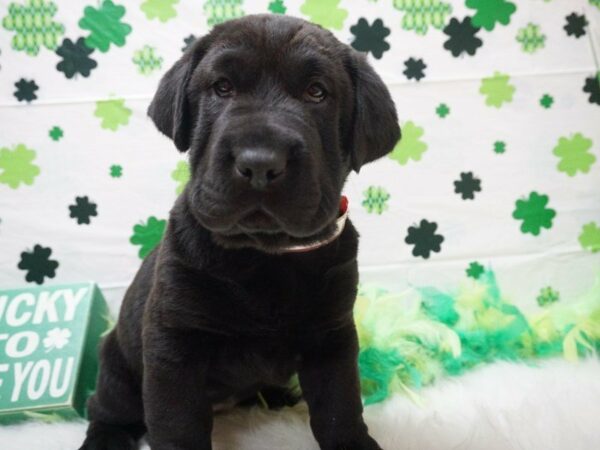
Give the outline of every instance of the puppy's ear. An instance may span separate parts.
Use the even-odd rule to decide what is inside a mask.
[[[385,155],[392,150],[400,137],[400,128],[394,103],[386,86],[367,61],[365,56],[353,50],[351,55],[347,62],[354,89],[354,109],[350,143],[352,169],[359,173],[361,166]]]
[[[147,112],[160,132],[171,138],[179,151],[185,151],[190,147],[191,136],[194,125],[194,112],[189,101],[187,90],[190,79],[197,65],[208,47],[207,36],[195,42],[173,66],[163,76],[153,99],[150,104]]]

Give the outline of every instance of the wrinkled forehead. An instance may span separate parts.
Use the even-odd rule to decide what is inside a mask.
[[[230,33],[224,33],[211,45],[198,68],[200,73],[213,77],[234,75],[245,78],[268,74],[284,78],[293,77],[298,80],[318,77],[334,82],[344,75],[344,68],[340,44],[321,34],[322,30],[308,26],[297,26],[281,28],[259,28],[234,30]]]

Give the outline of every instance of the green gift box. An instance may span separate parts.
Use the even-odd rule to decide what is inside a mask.
[[[0,290],[0,423],[11,423],[30,418],[50,420],[67,419],[85,416],[85,401],[94,390],[98,366],[97,349],[100,338],[110,327],[109,311],[99,288],[92,282],[67,285]]]

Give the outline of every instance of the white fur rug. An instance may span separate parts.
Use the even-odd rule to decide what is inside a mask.
[[[423,405],[417,405],[405,397],[397,396],[384,403],[366,408],[365,415],[372,433],[385,450],[600,450],[600,361],[596,359],[574,364],[559,360],[548,361],[537,367],[505,363],[496,363],[461,377],[444,381],[419,393]],[[238,411],[216,418],[214,434],[215,450],[313,450],[318,448],[308,428],[305,405],[279,412],[255,409],[248,412]],[[5,450],[76,450],[84,437],[85,423],[50,424],[30,423],[0,428],[0,449]]]

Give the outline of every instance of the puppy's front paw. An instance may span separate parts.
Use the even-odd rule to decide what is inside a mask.
[[[136,442],[131,437],[121,435],[117,436],[106,436],[98,437],[100,436],[86,438],[79,450],[136,450],[138,447]]]
[[[373,438],[366,434],[361,438],[351,442],[341,444],[335,447],[335,450],[383,450]]]
[[[96,422],[91,424],[87,437],[79,450],[135,450],[138,448],[137,437],[141,435],[140,431],[130,429],[138,427],[126,427],[112,426]]]

